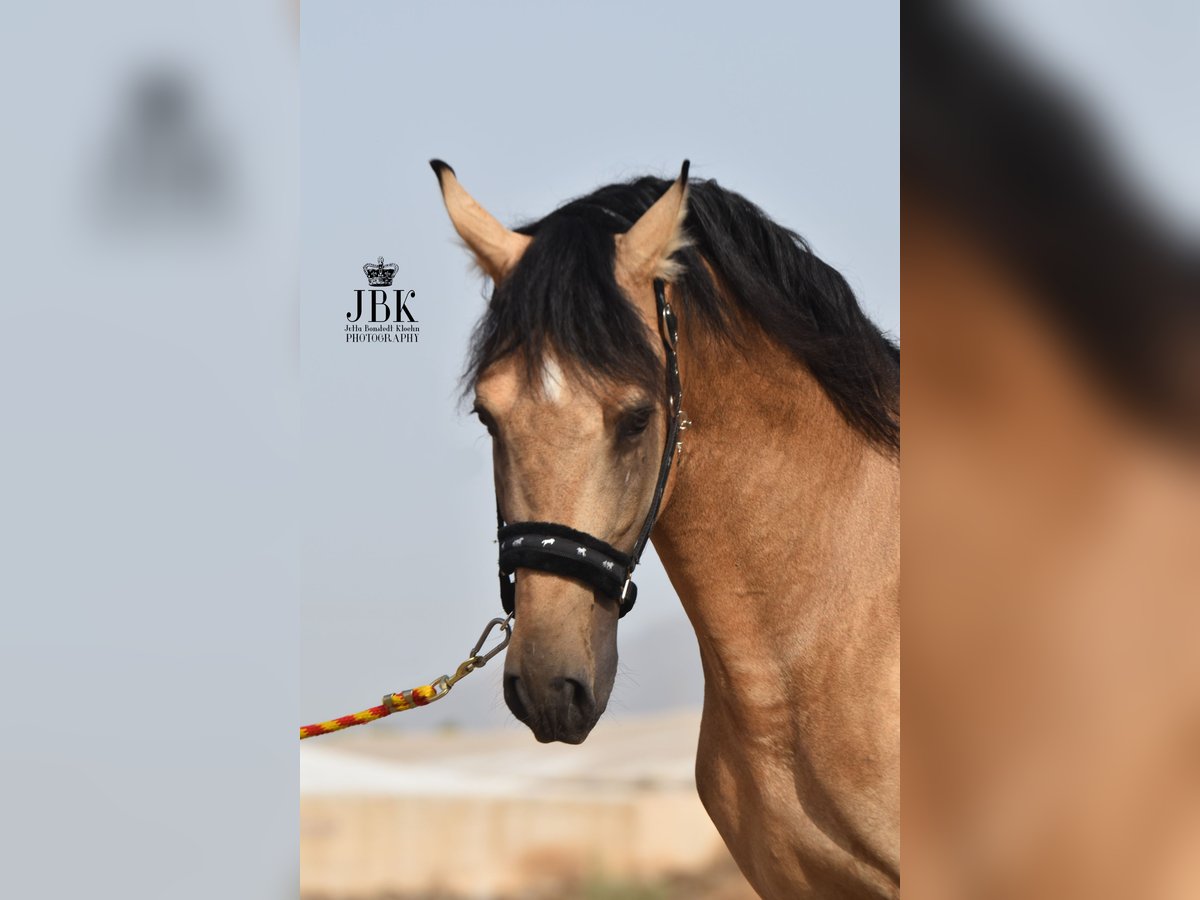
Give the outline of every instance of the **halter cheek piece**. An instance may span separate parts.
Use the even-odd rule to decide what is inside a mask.
[[[669,419],[656,487],[648,510],[631,552],[627,554],[598,538],[560,524],[544,522],[505,523],[497,506],[499,553],[499,577],[502,606],[507,614],[514,614],[516,585],[515,573],[518,568],[534,569],[570,577],[585,583],[602,596],[617,599],[622,617],[633,607],[638,592],[632,577],[655,523],[677,451],[680,447],[679,433],[687,424],[682,412],[682,394],[676,351],[678,333],[676,317],[665,295],[665,284],[657,278],[654,284],[660,334],[666,355],[666,381]]]

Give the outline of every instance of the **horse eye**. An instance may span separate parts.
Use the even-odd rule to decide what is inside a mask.
[[[641,435],[648,426],[654,410],[650,407],[643,407],[625,414],[621,420],[619,428],[619,436],[623,439],[630,439]]]
[[[496,429],[495,422],[487,411],[477,406],[472,409],[472,412],[478,419],[492,437],[496,437]]]

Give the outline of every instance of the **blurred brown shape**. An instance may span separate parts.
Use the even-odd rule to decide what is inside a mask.
[[[1200,897],[1200,601],[1193,569],[1200,556],[1200,395],[1196,248],[1167,233],[1110,169],[1105,144],[1089,128],[1080,109],[1011,56],[990,33],[952,8],[936,4],[904,9],[902,164],[905,669],[904,812],[907,892],[921,898]]]

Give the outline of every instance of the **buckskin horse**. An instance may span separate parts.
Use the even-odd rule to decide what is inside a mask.
[[[695,773],[700,797],[747,879],[764,898],[899,896],[899,349],[866,318],[844,278],[748,200],[710,181],[651,177],[603,187],[515,231],[503,226],[467,193],[448,164],[432,161],[451,223],[495,288],[473,338],[465,382],[474,395],[474,412],[491,435],[500,536],[502,597],[519,614],[505,664],[503,692],[508,707],[542,741],[583,742],[605,709],[617,673],[617,621],[632,603],[631,574],[649,535],[697,635],[706,685]]]

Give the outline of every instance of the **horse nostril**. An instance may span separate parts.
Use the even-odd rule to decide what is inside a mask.
[[[503,693],[506,703],[513,714],[519,721],[527,721],[529,705],[525,696],[524,687],[521,683],[519,676],[513,675],[505,675],[503,682]]]
[[[589,717],[594,707],[594,701],[588,687],[582,682],[576,679],[559,677],[551,680],[551,689],[558,698],[564,710],[574,708],[586,718]]]

